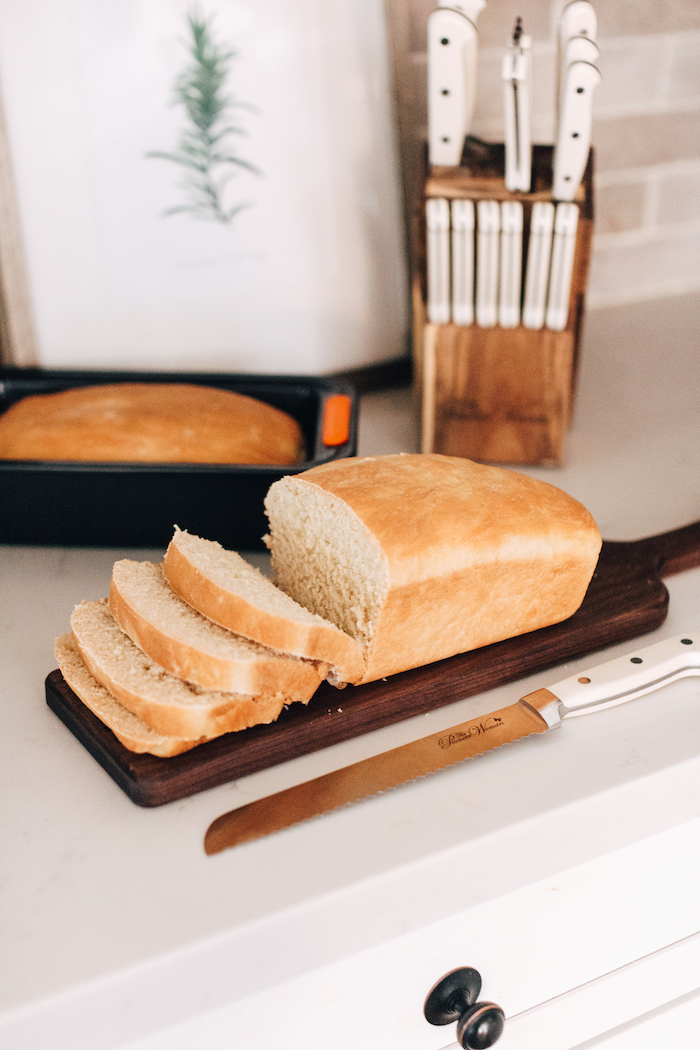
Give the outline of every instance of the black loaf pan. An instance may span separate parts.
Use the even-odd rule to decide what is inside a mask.
[[[136,547],[166,547],[175,525],[234,549],[263,550],[262,537],[268,529],[263,504],[269,485],[284,475],[298,473],[315,465],[356,454],[358,402],[353,388],[340,380],[300,376],[265,376],[204,373],[73,371],[0,368],[0,414],[21,398],[83,386],[118,382],[187,383],[215,387],[251,396],[285,411],[298,421],[304,434],[308,458],[303,464],[293,466],[197,464],[0,460],[0,543],[54,546]],[[323,424],[327,400],[338,393],[351,399],[350,425],[347,441],[339,445],[324,445]]]

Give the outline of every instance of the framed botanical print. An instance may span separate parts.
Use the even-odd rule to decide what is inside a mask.
[[[405,267],[383,4],[378,0],[7,0],[0,7],[0,80],[25,264],[25,312],[38,363],[46,367],[225,370],[271,373],[319,373],[385,361],[401,355],[407,322]]]

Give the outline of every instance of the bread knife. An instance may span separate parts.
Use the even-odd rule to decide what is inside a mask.
[[[208,829],[204,840],[205,852],[210,855],[259,838],[438,771],[533,734],[541,734],[560,727],[564,719],[589,714],[626,703],[681,678],[700,675],[700,632],[691,632],[665,640],[568,677],[550,687],[531,692],[512,705],[447,729],[256,801],[218,817]]]
[[[450,209],[448,200],[443,198],[431,198],[426,201],[427,253],[427,308],[428,320],[432,323],[441,324],[448,323],[450,318]]]
[[[455,198],[451,203],[452,235],[452,320],[456,325],[467,326],[474,323],[474,242],[475,212],[473,200]]]
[[[471,125],[476,93],[477,59],[477,37],[476,22],[479,14],[486,5],[484,0],[457,0],[451,3],[444,0],[428,17],[428,126],[429,160],[432,165],[459,166],[465,138]]]

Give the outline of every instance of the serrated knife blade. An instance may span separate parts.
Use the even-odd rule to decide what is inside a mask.
[[[248,804],[220,816],[209,826],[204,839],[205,852],[210,855],[270,834],[417,779],[524,738],[560,727],[564,718],[586,714],[625,703],[683,677],[700,675],[700,632],[691,632],[663,641],[569,677],[548,688],[539,689],[522,697],[514,704],[364,760]]]

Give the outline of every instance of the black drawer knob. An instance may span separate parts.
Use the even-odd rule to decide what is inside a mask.
[[[462,967],[449,972],[436,983],[427,996],[424,1006],[424,1016],[432,1025],[443,1025],[457,1021],[457,1041],[464,1050],[484,1050],[494,1044],[503,1032],[505,1021],[504,1011],[494,1003],[476,1001],[481,989],[481,977],[478,971],[470,967]]]

